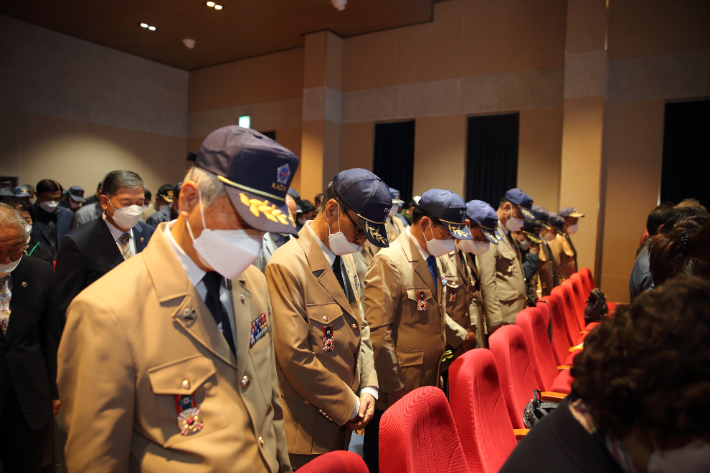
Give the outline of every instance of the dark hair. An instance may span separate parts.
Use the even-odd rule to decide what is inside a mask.
[[[122,188],[127,188],[131,189],[144,188],[144,184],[142,178],[137,173],[126,170],[116,170],[107,174],[103,182],[102,193],[108,197],[112,197]]]
[[[2,201],[15,209],[20,212],[27,212],[32,214],[30,205],[23,200],[19,198],[13,197],[6,197]]]
[[[674,210],[672,206],[661,204],[654,209],[648,216],[646,224],[646,228],[650,236],[656,235],[660,226],[664,224],[670,219],[673,214]]]
[[[44,179],[39,181],[36,187],[36,193],[38,194],[46,192],[54,192],[61,191],[62,187],[57,181],[49,179]]]
[[[505,204],[506,203],[511,203],[513,205],[517,205],[515,204],[514,204],[510,201],[504,197],[500,199],[499,208],[503,207]]]
[[[572,387],[572,395],[581,397],[589,407],[594,420],[599,428],[619,436],[636,424],[658,433],[666,439],[679,434],[702,434],[710,431],[710,282],[697,277],[679,276],[653,291],[647,291],[639,295],[631,306],[619,306],[613,317],[605,320],[585,338],[584,349],[576,358],[571,373],[575,380]]]
[[[656,287],[668,279],[680,274],[695,275],[710,279],[710,218],[702,216],[695,216],[681,221],[673,227],[671,231],[662,233],[651,238],[649,253],[650,271]]]
[[[144,199],[151,200],[152,198],[152,194],[150,190],[144,189]]]
[[[332,199],[336,200],[339,204],[342,212],[347,212],[351,210],[349,206],[343,202],[341,198],[337,195],[331,182],[327,187],[325,193],[323,194],[323,198],[318,210],[321,212],[325,211],[325,208],[328,202]]]
[[[710,217],[710,213],[708,211],[698,200],[694,199],[685,199],[678,204],[675,208],[678,209],[685,208],[689,208],[693,210],[697,215],[701,215]]]
[[[418,205],[417,205],[412,213],[412,223],[418,223],[423,217],[427,217],[436,225],[441,225],[441,221],[437,218],[429,214],[425,211]]]
[[[180,192],[183,182],[181,181],[175,185],[173,192],[173,204],[174,202],[176,208],[178,207],[179,203],[179,196]]]
[[[300,203],[300,207],[301,207],[303,213],[307,213],[315,210],[315,206],[310,201],[303,199],[302,199]]]
[[[317,193],[314,199],[315,202],[322,201],[324,194],[322,193]]]

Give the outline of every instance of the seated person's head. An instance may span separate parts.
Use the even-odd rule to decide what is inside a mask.
[[[631,455],[638,471],[710,471],[710,365],[710,281],[697,277],[679,276],[653,291],[642,293],[631,306],[619,307],[613,317],[605,320],[585,339],[584,349],[575,359],[572,374],[575,378],[572,394],[586,403],[597,428],[621,441]],[[702,468],[687,469],[689,462],[701,462]],[[673,465],[674,469],[657,468],[662,465]]]
[[[650,270],[655,286],[658,286],[671,277],[682,274],[700,276],[710,280],[710,220],[706,217],[696,216],[684,219],[660,234],[652,237],[649,249]]]

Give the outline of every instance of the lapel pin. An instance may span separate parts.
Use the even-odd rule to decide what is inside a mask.
[[[23,287],[27,287],[27,283],[26,282],[22,282],[21,285]]]
[[[187,320],[193,320],[195,317],[195,310],[194,310],[190,308],[186,308],[183,313],[183,318]]]
[[[140,240],[142,242],[144,242],[144,237],[141,237]]]

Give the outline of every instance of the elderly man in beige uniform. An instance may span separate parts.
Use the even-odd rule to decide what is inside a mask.
[[[514,323],[516,315],[525,308],[526,294],[525,278],[520,251],[511,233],[521,229],[524,223],[524,218],[536,220],[531,211],[532,199],[521,190],[514,188],[507,192],[501,202],[497,211],[497,215],[499,220],[498,231],[502,237],[499,244],[479,257],[481,270],[483,302],[485,306],[485,316],[489,336],[504,323]]]
[[[366,239],[376,246],[384,247],[388,245],[383,225],[391,204],[387,187],[377,176],[363,169],[352,169],[338,173],[326,190],[318,217],[305,223],[299,234],[299,238],[288,242],[273,254],[265,272],[274,307],[275,341],[289,455],[294,469],[302,466],[317,456],[330,451],[348,448],[352,430],[362,429],[372,417],[379,392],[369,335],[359,294],[362,283],[356,273],[352,253],[361,251]]]
[[[365,298],[366,319],[370,327],[376,368],[381,391],[374,420],[366,427],[364,451],[365,460],[371,473],[378,471],[379,457],[378,449],[379,421],[384,411],[407,393],[421,386],[439,386],[441,365],[447,344],[462,351],[475,347],[475,334],[471,333],[448,317],[445,310],[446,284],[444,269],[438,259],[454,249],[454,238],[469,241],[472,237],[465,223],[466,206],[462,198],[450,191],[433,189],[423,194],[413,216],[413,224],[387,249],[381,250],[372,261],[366,277]]]
[[[578,271],[577,258],[576,250],[571,240],[570,236],[578,231],[578,219],[585,216],[572,207],[566,207],[561,210],[557,216],[563,220],[563,225],[554,241],[550,242],[550,246],[557,260],[559,268],[559,283],[569,278]]]
[[[59,390],[64,405],[67,428],[66,459],[68,471],[86,473],[139,471],[149,473],[249,472],[286,473],[292,471],[288,458],[272,337],[273,321],[266,280],[259,270],[250,265],[259,254],[263,231],[294,233],[296,228],[283,201],[299,159],[279,144],[252,130],[231,126],[214,131],[202,143],[193,168],[186,175],[179,197],[180,216],[174,221],[160,224],[145,250],[130,258],[79,294],[68,308],[66,325],[59,350]]]

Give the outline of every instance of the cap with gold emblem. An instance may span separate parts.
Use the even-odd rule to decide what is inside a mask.
[[[440,220],[445,227],[454,238],[462,240],[471,240],[473,237],[465,223],[466,213],[467,208],[464,200],[454,192],[440,189],[432,189],[422,194],[419,204],[419,207],[427,214]]]

